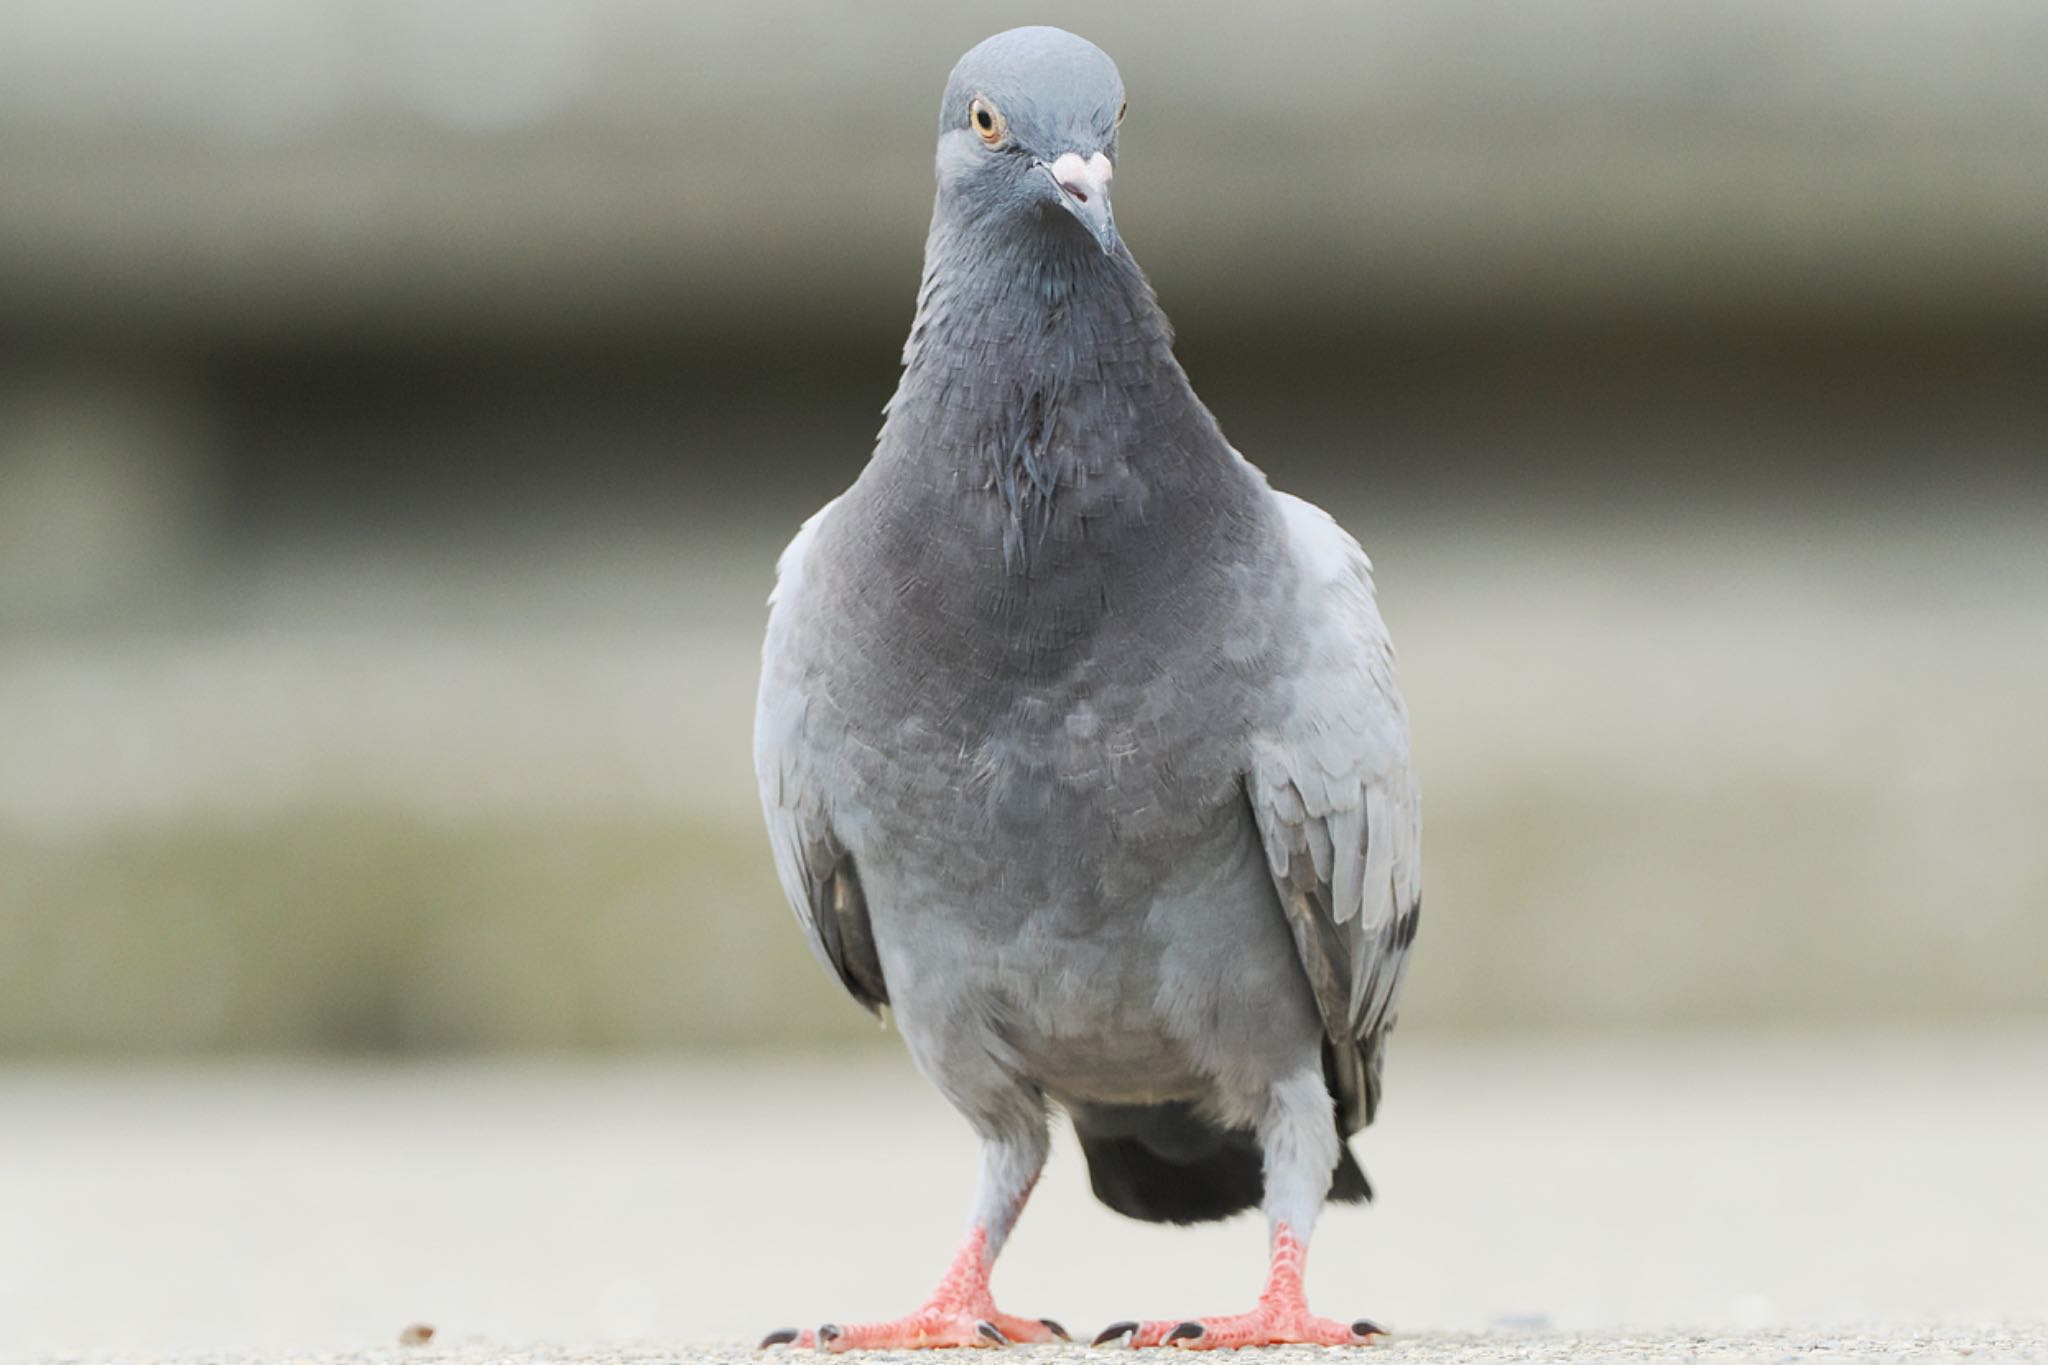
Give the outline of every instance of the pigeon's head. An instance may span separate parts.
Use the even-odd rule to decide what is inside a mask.
[[[990,37],[963,55],[951,74],[941,108],[937,168],[942,200],[968,217],[1073,232],[1077,224],[1107,253],[1118,243],[1108,195],[1125,103],[1122,81],[1112,60],[1094,44],[1058,28],[1036,26],[1013,29]]]

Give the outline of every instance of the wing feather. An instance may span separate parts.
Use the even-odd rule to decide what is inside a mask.
[[[778,561],[776,586],[769,599],[770,611],[755,725],[756,773],[778,878],[815,954],[860,1004],[876,1013],[889,1000],[855,863],[837,838],[805,768],[803,735],[810,708],[799,647],[804,562],[818,530],[834,504],[829,503],[805,522]]]
[[[1370,563],[1355,541],[1319,508],[1275,492],[1299,578],[1298,619],[1309,636],[1301,664],[1283,683],[1289,692],[1279,721],[1256,738],[1247,791],[1272,873],[1333,1047],[1332,1068],[1347,1132],[1369,1123],[1377,1107],[1385,1036],[1395,1024],[1400,986],[1421,907],[1421,805],[1406,711],[1395,682],[1392,648],[1374,599]]]

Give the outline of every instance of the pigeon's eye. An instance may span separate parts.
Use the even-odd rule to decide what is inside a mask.
[[[1128,101],[1120,103],[1113,125],[1119,128],[1124,119],[1128,109]]]
[[[1000,145],[1006,139],[1007,125],[1002,113],[986,100],[977,96],[970,105],[970,121],[975,131],[984,143],[992,147]]]

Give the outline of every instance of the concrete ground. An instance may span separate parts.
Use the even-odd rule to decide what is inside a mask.
[[[974,1176],[972,1139],[899,1054],[857,1051],[843,1056],[644,1065],[462,1064],[382,1068],[20,1069],[0,1073],[0,1359],[628,1360],[737,1358],[768,1327],[895,1314],[925,1289],[959,1230]],[[1495,1043],[1400,1040],[1382,1124],[1358,1144],[1381,1201],[1327,1215],[1314,1246],[1309,1291],[1323,1312],[1376,1317],[1399,1332],[1389,1360],[2048,1358],[2047,1031],[1956,1036]],[[1262,1235],[1252,1220],[1193,1230],[1134,1225],[1094,1206],[1072,1144],[1063,1143],[996,1276],[1010,1311],[1053,1315],[1088,1333],[1115,1318],[1230,1311],[1249,1303],[1261,1271]],[[433,1348],[398,1353],[397,1334],[413,1321],[439,1329]]]
[[[1558,1362],[1633,1365],[1638,1362],[1869,1362],[2022,1362],[2048,1359],[2048,1334],[2037,1328],[1978,1329],[1948,1327],[1896,1332],[1766,1329],[1737,1333],[1560,1333],[1500,1332],[1464,1335],[1438,1334],[1385,1345],[1368,1358],[1372,1365],[1553,1365]],[[680,1360],[703,1365],[758,1365],[765,1357],[743,1345],[504,1349],[474,1343],[460,1350],[390,1349],[292,1359],[310,1365],[497,1365],[669,1365]],[[1003,1360],[1021,1365],[1102,1365],[1105,1356],[1081,1346],[1012,1348]],[[1294,1365],[1331,1359],[1326,1348],[1272,1348],[1261,1355],[1262,1365]],[[230,1354],[179,1358],[180,1365],[268,1365],[276,1356]],[[929,1363],[933,1357],[911,1352],[861,1353],[861,1361]]]

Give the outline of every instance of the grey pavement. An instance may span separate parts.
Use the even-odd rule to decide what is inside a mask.
[[[1554,1362],[1630,1365],[1635,1362],[1759,1362],[1776,1365],[1798,1362],[1995,1362],[2048,1360],[2048,1333],[2037,1327],[1967,1328],[1939,1327],[1890,1332],[1774,1329],[1739,1333],[1549,1333],[1508,1331],[1482,1334],[1442,1334],[1408,1338],[1372,1350],[1367,1359],[1378,1365],[1549,1365]],[[780,1360],[739,1344],[680,1346],[637,1345],[584,1348],[538,1347],[504,1348],[473,1342],[458,1350],[395,1349],[292,1358],[304,1365],[616,1365],[657,1365],[665,1361],[706,1365],[759,1365]],[[1026,1365],[1056,1365],[1060,1362],[1114,1363],[1116,1356],[1079,1346],[1010,1348],[1000,1359]],[[1262,1350],[1260,1360],[1275,1365],[1327,1360],[1348,1348],[1285,1347]],[[175,1358],[177,1365],[270,1365],[275,1356],[229,1354]],[[851,1352],[860,1361],[930,1365],[931,1355],[911,1352]]]
[[[51,1067],[0,1071],[0,1358],[395,1359],[397,1333],[413,1321],[437,1326],[437,1346],[403,1359],[717,1359],[776,1325],[894,1315],[923,1293],[960,1229],[974,1176],[972,1137],[891,1049],[835,1056],[624,1065],[541,1064],[159,1070]],[[1400,1333],[1390,1360],[2039,1357],[2048,1305],[2048,1188],[2041,1159],[2048,1117],[2048,1031],[1953,1035],[1516,1043],[1397,1039],[1383,1121],[1360,1145],[1380,1203],[1326,1216],[1311,1256],[1310,1296],[1326,1313],[1377,1317]],[[1094,1205],[1072,1146],[1064,1140],[995,1278],[1009,1310],[1058,1316],[1078,1332],[1121,1317],[1231,1311],[1249,1303],[1262,1269],[1262,1235],[1252,1219],[1194,1230],[1133,1225]],[[523,1342],[604,1342],[590,1351],[502,1349]]]

